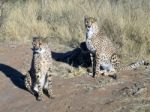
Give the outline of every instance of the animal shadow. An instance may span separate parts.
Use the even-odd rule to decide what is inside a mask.
[[[0,64],[0,71],[6,75],[12,82],[13,84],[19,88],[24,89],[25,91],[24,79],[25,77],[22,73],[15,69],[9,66],[4,64]]]
[[[91,63],[90,54],[87,49],[86,44],[87,43],[83,42],[81,43],[79,48],[75,48],[74,50],[66,52],[67,53],[60,53],[52,51],[52,57],[54,60],[66,63],[74,67],[80,67],[78,66],[86,67],[86,68],[91,66]]]

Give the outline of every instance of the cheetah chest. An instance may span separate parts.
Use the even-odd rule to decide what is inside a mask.
[[[40,63],[41,63],[41,71],[43,72],[47,72],[50,66],[50,63],[52,63],[48,60],[44,58],[45,59],[42,59]]]
[[[42,88],[45,87],[46,89],[47,85],[46,80],[47,74],[51,64],[51,61],[46,59],[43,57],[42,56],[38,62],[40,66],[40,73],[39,71],[40,77],[40,83]],[[38,91],[38,86],[39,85],[35,84],[34,89],[36,91]]]
[[[86,43],[87,49],[92,53],[94,53],[96,50],[92,42],[92,40],[88,39],[87,38]]]

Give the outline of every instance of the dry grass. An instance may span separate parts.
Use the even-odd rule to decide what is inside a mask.
[[[26,42],[32,38],[33,36],[40,35],[44,37],[53,37],[61,40],[64,44],[72,46],[78,46],[79,42],[84,41],[85,36],[84,31],[84,26],[83,21],[84,15],[94,16],[98,19],[99,25],[103,25],[104,28],[108,35],[114,42],[119,48],[119,52],[125,57],[129,60],[133,58],[150,58],[150,15],[150,0],[45,0],[46,4],[41,5],[41,0],[26,0],[26,2],[22,0],[16,0],[16,2],[12,2],[11,0],[4,3],[3,8],[4,17],[2,26],[0,28],[0,41],[10,41],[15,40],[23,42]]]

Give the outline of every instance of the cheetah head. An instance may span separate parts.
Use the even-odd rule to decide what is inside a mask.
[[[97,21],[94,17],[85,17],[84,19],[85,29],[88,31],[86,33],[88,34],[88,38],[92,37],[93,34],[98,32],[99,30],[98,26]]]
[[[48,42],[47,44],[46,38],[38,37],[34,37],[33,40],[32,44],[33,46],[33,52],[42,54],[42,52],[43,54],[48,46]]]
[[[85,27],[88,31],[90,28],[94,28],[97,27],[97,19],[93,17],[88,17],[86,15],[84,19]]]

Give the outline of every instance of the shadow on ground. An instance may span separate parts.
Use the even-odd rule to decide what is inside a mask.
[[[69,51],[65,53],[52,52],[52,58],[57,61],[61,62],[66,63],[74,67],[80,67],[78,66],[87,67],[91,66],[90,54],[88,52],[84,52],[82,51],[87,51],[86,45],[84,41],[82,44],[81,42],[80,48],[75,48],[74,50],[70,51]],[[24,81],[25,76],[19,71],[14,68],[13,68],[10,66],[0,63],[0,72],[1,72],[7,76],[12,82],[13,84],[19,88],[26,90],[25,88]]]
[[[74,50],[66,52],[67,53],[60,53],[52,51],[52,57],[54,60],[66,63],[74,67],[80,67],[78,66],[86,67],[90,67],[91,65],[90,55],[88,51],[87,53],[87,50],[85,42],[84,42],[80,44],[80,48],[75,48]]]
[[[9,66],[4,64],[0,64],[0,72],[4,73],[9,79],[10,77],[10,79],[15,86],[17,86],[17,87],[25,90],[24,81],[25,76],[20,72],[13,68]]]

